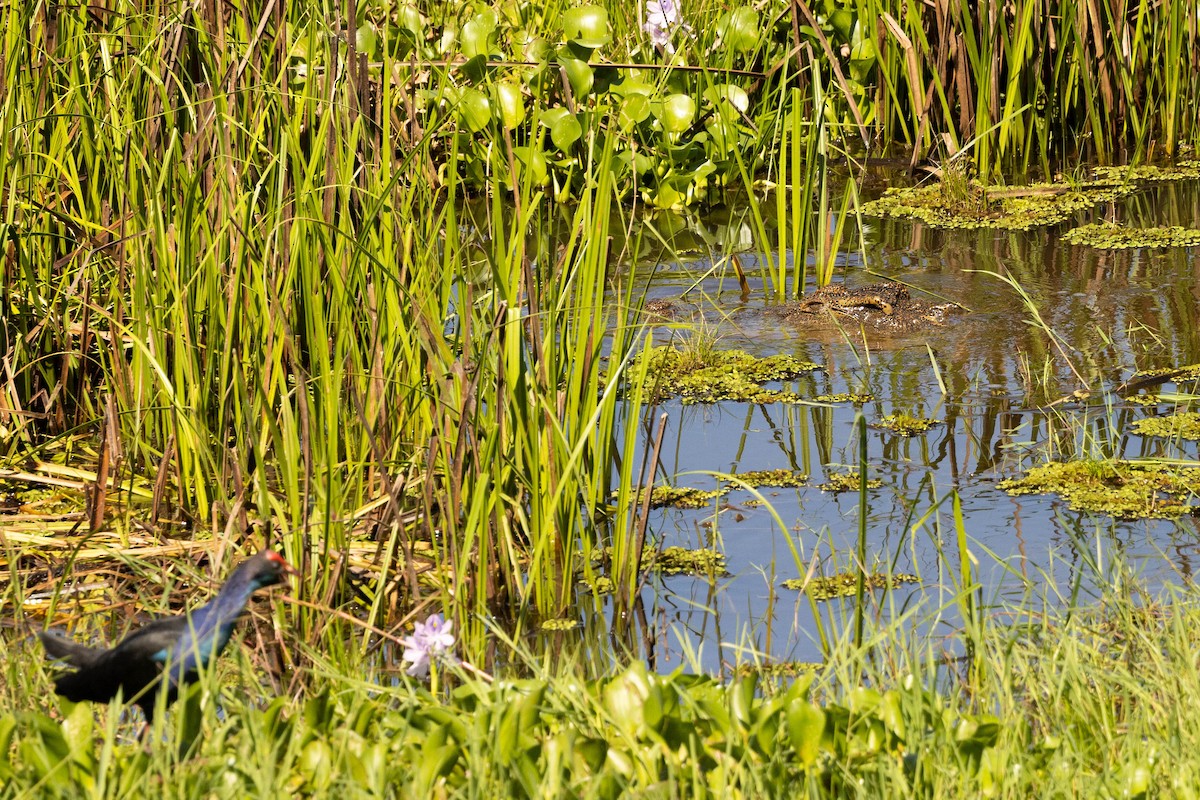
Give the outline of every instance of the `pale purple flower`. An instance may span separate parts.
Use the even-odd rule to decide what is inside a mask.
[[[674,30],[679,29],[690,31],[690,26],[682,23],[679,0],[646,0],[646,17],[643,29],[648,35],[651,41],[655,46],[663,49],[670,53],[674,53],[674,48],[671,42],[671,37]]]
[[[403,656],[403,662],[411,662],[411,666],[406,671],[408,675],[423,677],[429,673],[430,660],[449,653],[455,642],[452,632],[453,621],[443,619],[441,614],[433,613],[423,622],[415,623],[413,634],[402,639],[405,650]]]

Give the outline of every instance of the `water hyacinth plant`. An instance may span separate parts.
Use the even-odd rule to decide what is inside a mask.
[[[677,32],[691,32],[691,27],[682,21],[682,17],[679,0],[647,0],[643,29],[655,46],[670,56],[676,52],[672,40]]]
[[[429,674],[431,662],[435,662],[440,659],[452,659],[452,649],[455,643],[452,620],[444,620],[441,614],[431,614],[425,621],[415,624],[413,633],[403,639],[404,650],[402,660],[410,665],[406,671],[408,675],[423,678]]]

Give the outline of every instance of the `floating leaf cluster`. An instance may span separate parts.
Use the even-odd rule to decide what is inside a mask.
[[[821,491],[830,493],[853,492],[858,491],[860,487],[861,477],[858,471],[851,472],[830,474],[825,482],[817,486]],[[866,488],[873,489],[881,487],[883,482],[879,479],[867,479]]]
[[[579,627],[579,621],[571,618],[556,618],[542,621],[541,626],[542,630],[551,631],[563,631],[572,630]]]
[[[1062,240],[1070,244],[1084,245],[1098,249],[1156,248],[1200,246],[1200,230],[1175,226],[1136,228],[1105,222],[1074,227],[1062,236]]]
[[[1140,435],[1170,438],[1178,438],[1190,440],[1200,440],[1200,413],[1194,412],[1182,412],[1176,414],[1152,417],[1133,422],[1133,430]]]
[[[896,413],[885,416],[875,423],[875,427],[888,429],[902,436],[913,436],[923,434],[941,422],[937,420],[921,418],[902,413]]]
[[[735,673],[738,678],[745,678],[756,676],[767,678],[796,678],[816,671],[822,667],[821,663],[797,661],[785,661],[783,662],[758,664],[748,663],[743,663],[737,666]]]
[[[815,396],[814,401],[820,403],[852,403],[856,405],[862,405],[875,399],[874,396],[868,393],[837,393],[835,394],[826,394]]]
[[[1200,380],[1200,364],[1193,364],[1184,366],[1155,368],[1137,371],[1131,377],[1131,382],[1141,379],[1161,378],[1163,382],[1176,382],[1194,380]]]
[[[684,509],[697,509],[706,507],[710,501],[720,497],[728,493],[728,488],[706,490],[690,487],[658,486],[651,489],[650,502],[650,508],[657,508],[670,507]],[[639,503],[644,500],[644,495],[639,491]]]
[[[775,470],[761,470],[738,473],[732,476],[740,483],[753,487],[801,487],[807,484],[808,474],[788,469],[777,469]]]
[[[690,549],[676,546],[671,546],[658,551],[648,547],[643,556],[643,564],[648,565],[651,571],[667,575],[678,575],[683,574],[705,576],[713,575],[720,576],[727,575],[725,556],[717,550],[709,548]]]
[[[1012,495],[1055,493],[1064,498],[1073,510],[1100,513],[1123,519],[1146,518],[1172,518],[1196,512],[1198,507],[1185,501],[1200,494],[1200,469],[1147,462],[1081,460],[1068,462],[1052,462],[1030,469],[1023,477],[1001,481],[997,486]]]
[[[984,187],[974,183],[946,180],[938,184],[908,188],[891,187],[878,199],[864,205],[864,213],[875,216],[914,219],[939,228],[985,228],[1005,230],[1030,230],[1063,222],[1078,212],[1088,210],[1101,203],[1116,201],[1139,190],[1147,183],[1200,178],[1200,162],[1182,162],[1171,170],[1151,166],[1134,168],[1096,168],[1093,179],[1074,183],[1055,183],[1035,184],[1024,187]]]
[[[852,573],[839,573],[833,576],[804,579],[800,578],[785,580],[782,585],[786,588],[803,592],[816,600],[826,600],[840,597],[853,596],[857,590],[858,575]],[[873,573],[865,576],[865,586],[870,589],[895,588],[907,583],[919,583],[919,578],[913,574],[897,573],[890,574],[880,573]]]
[[[695,353],[664,346],[648,349],[639,357],[648,359],[648,371],[655,381],[651,387],[651,399],[655,402],[678,396],[685,404],[736,401],[759,403],[798,402],[802,399],[795,392],[765,389],[764,384],[785,381],[819,369],[819,365],[784,354],[760,358],[738,350],[717,350]],[[639,368],[635,363],[630,372]]]

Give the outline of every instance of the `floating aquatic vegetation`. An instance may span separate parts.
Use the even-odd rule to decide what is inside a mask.
[[[1178,438],[1190,440],[1200,440],[1200,412],[1182,412],[1176,414],[1157,416],[1135,421],[1132,426],[1135,432],[1144,436],[1151,436],[1169,438]]]
[[[813,399],[815,402],[836,404],[837,403],[852,403],[856,405],[862,405],[875,399],[873,395],[866,393],[838,393],[819,395]]]
[[[834,576],[790,579],[783,581],[782,587],[803,592],[816,600],[826,600],[840,597],[853,596],[857,590],[858,575],[852,573],[839,573]],[[895,588],[907,583],[919,583],[919,578],[913,574],[897,573],[890,574],[880,573],[873,573],[865,576],[865,584],[868,589]]]
[[[717,550],[709,548],[690,549],[676,546],[672,546],[659,550],[648,547],[643,556],[643,564],[648,565],[650,570],[661,574],[670,575],[686,574],[704,576],[712,575],[723,576],[727,574],[725,556]]]
[[[722,576],[727,575],[725,555],[711,548],[698,548],[692,549],[676,546],[660,548],[647,544],[643,550],[641,561],[643,569],[660,574],[669,575]],[[599,577],[593,582],[593,586],[599,593],[612,593],[612,581],[606,577]],[[611,554],[611,548],[606,548],[606,554]]]
[[[842,473],[834,473],[827,476],[826,482],[817,486],[821,491],[833,493],[850,492],[858,491],[860,487],[861,477],[858,471]],[[882,487],[882,481],[878,479],[868,479],[866,486],[869,490]]]
[[[581,626],[577,619],[569,618],[556,618],[552,619],[543,620],[541,624],[541,629],[547,631],[563,631],[572,630]]]
[[[801,487],[807,484],[808,474],[788,469],[777,469],[775,470],[762,470],[737,473],[731,476],[741,483],[754,487]],[[737,488],[738,483],[734,483],[732,487]]]
[[[1001,481],[997,486],[1012,495],[1055,493],[1064,498],[1073,510],[1102,513],[1121,519],[1148,518],[1172,518],[1196,512],[1198,507],[1185,502],[1200,493],[1200,469],[1149,462],[1081,460],[1068,462],[1051,462],[1031,469],[1022,477]]]
[[[897,413],[884,416],[872,427],[885,428],[903,436],[913,436],[923,434],[935,426],[941,424],[941,420],[926,419],[902,413]]]
[[[1094,170],[1094,179],[1070,183],[1035,184],[1023,187],[986,187],[960,180],[945,180],[940,184],[912,187],[891,187],[880,198],[864,205],[864,213],[874,216],[914,219],[935,227],[948,228],[989,228],[1007,230],[1026,230],[1058,224],[1080,211],[1088,210],[1103,202],[1112,202],[1138,191],[1147,183],[1200,178],[1200,162],[1188,161],[1170,169],[1153,167],[1121,168],[1098,168]]]
[[[728,488],[705,490],[689,487],[658,486],[651,489],[650,508],[672,507],[686,509],[697,509],[706,507],[711,500],[718,498],[728,493]],[[644,496],[639,492],[639,503],[644,500]]]
[[[749,663],[742,663],[736,667],[736,677],[744,678],[756,675],[765,678],[795,678],[813,672],[824,666],[820,663],[797,661],[786,661],[782,662],[757,664]]]
[[[1140,379],[1161,379],[1161,382],[1174,382],[1200,379],[1200,364],[1192,364],[1183,366],[1156,368],[1137,371],[1131,377],[1131,382]]]
[[[694,352],[664,346],[647,349],[640,357],[649,359],[648,370],[653,379],[651,399],[657,401],[678,396],[685,404],[736,401],[759,403],[800,402],[802,398],[794,392],[766,389],[764,385],[771,382],[785,381],[819,369],[819,365],[786,355],[778,355],[760,358],[738,350],[709,350]],[[635,364],[630,371],[635,371],[639,368]]]
[[[1158,248],[1200,246],[1200,230],[1175,226],[1136,228],[1105,222],[1075,227],[1063,234],[1062,240],[1073,245],[1084,245],[1099,249]]]
[[[1134,394],[1123,398],[1128,402],[1136,405],[1149,406],[1158,405],[1161,401],[1160,396],[1156,394]]]

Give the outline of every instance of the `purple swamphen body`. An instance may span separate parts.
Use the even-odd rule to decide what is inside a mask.
[[[168,704],[174,701],[182,684],[195,680],[199,670],[207,667],[229,641],[238,618],[255,590],[283,582],[285,575],[298,573],[277,552],[264,550],[238,566],[211,602],[189,613],[152,622],[129,634],[111,649],[91,648],[50,632],[38,632],[48,655],[77,669],[55,678],[56,693],[71,701],[110,702],[120,691],[125,701],[135,702],[143,711],[148,723],[152,721],[157,693],[165,688]]]

